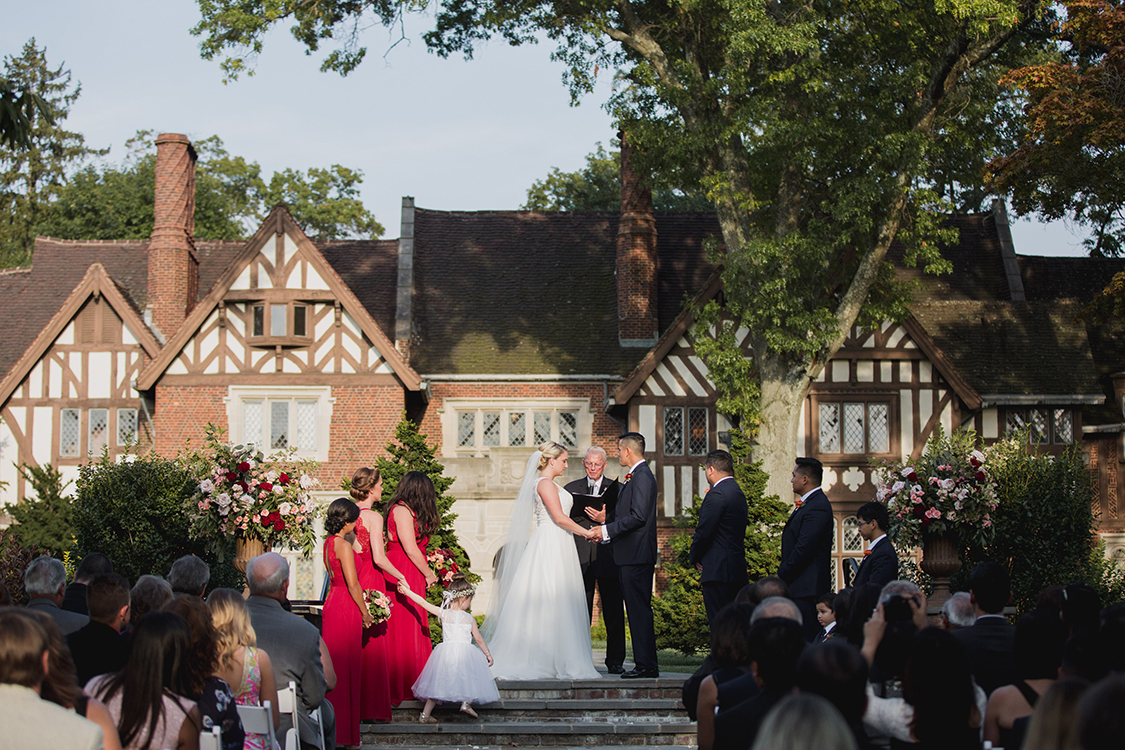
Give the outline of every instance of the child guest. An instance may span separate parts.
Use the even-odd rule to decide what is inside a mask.
[[[443,640],[433,651],[413,686],[412,691],[417,698],[424,698],[426,703],[419,719],[420,723],[438,723],[430,714],[438,701],[461,702],[460,710],[473,718],[478,716],[469,704],[499,701],[500,697],[489,668],[493,661],[488,648],[469,610],[475,589],[462,574],[457,574],[443,595],[442,608],[436,607],[411,590],[400,586],[400,591],[442,621]],[[480,646],[480,652],[472,646],[472,639]]]
[[[836,622],[835,613],[835,603],[836,595],[830,592],[823,595],[817,600],[816,609],[818,622],[822,627],[822,629],[815,638],[814,643],[820,643],[830,638],[834,637],[834,630]]]

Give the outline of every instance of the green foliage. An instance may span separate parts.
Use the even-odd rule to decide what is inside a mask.
[[[18,56],[5,56],[3,75],[8,91],[34,92],[34,107],[26,99],[20,115],[16,115],[22,134],[19,145],[12,147],[0,144],[0,267],[26,264],[30,259],[37,227],[52,200],[66,180],[66,175],[89,156],[106,153],[87,148],[82,135],[64,129],[62,124],[80,93],[81,85],[71,84],[71,73],[60,67],[52,69],[47,62],[46,52],[31,38]]]
[[[586,166],[579,171],[566,173],[554,167],[545,179],[536,181],[527,191],[527,201],[521,208],[528,210],[557,211],[620,211],[621,190],[620,175],[620,151],[607,152],[599,141],[594,152],[586,155]],[[658,185],[653,191],[652,197],[655,210],[698,211],[712,211],[714,206],[704,196],[686,194],[678,190]]]
[[[328,169],[313,168],[305,172],[289,169],[273,174],[268,183],[262,178],[260,165],[229,154],[218,136],[211,136],[192,143],[197,152],[195,236],[202,239],[239,239],[254,231],[275,204],[284,203],[308,235],[325,239],[380,236],[384,230],[358,198],[363,173],[336,165]],[[68,239],[145,239],[151,235],[154,220],[155,134],[151,131],[140,131],[126,143],[127,155],[122,164],[91,165],[77,172],[67,184],[61,186],[37,228],[38,233]]]
[[[63,553],[73,549],[74,541],[72,526],[72,499],[63,495],[70,482],[63,483],[60,471],[49,464],[38,466],[24,464],[19,467],[19,472],[31,486],[36,498],[25,497],[18,503],[9,507],[8,511],[19,528],[19,534],[24,543],[45,550],[61,558]]]
[[[231,564],[221,564],[222,559],[233,559],[233,544],[221,556],[214,553],[207,542],[191,540],[189,519],[183,511],[183,503],[194,491],[197,483],[194,474],[186,461],[149,454],[129,462],[117,463],[108,457],[81,467],[73,509],[75,534],[79,556],[95,551],[104,553],[113,561],[116,571],[133,582],[142,574],[166,575],[175,559],[187,554],[194,554],[205,560],[211,567],[210,587],[243,588],[243,579]]]
[[[30,132],[33,119],[37,113],[53,124],[53,120],[49,104],[32,89],[19,90],[10,80],[0,76],[0,146],[15,149],[22,149],[30,147]]]
[[[688,655],[708,651],[710,642],[710,634],[703,602],[699,572],[688,563],[692,532],[685,532],[669,538],[668,545],[672,560],[663,567],[667,582],[664,593],[653,600],[654,616],[658,648],[674,649]],[[748,521],[745,542],[745,556],[749,580],[754,581],[775,573],[780,563],[780,540],[788,509],[776,496],[765,496],[767,478],[759,463],[745,463],[751,449],[747,437],[737,429],[731,432],[731,452],[735,462],[735,478],[748,501]],[[697,495],[684,518],[675,520],[678,527],[693,529],[697,524],[702,500]]]
[[[480,576],[471,570],[471,562],[466,551],[460,545],[453,527],[457,514],[452,511],[456,498],[446,493],[456,480],[443,474],[444,466],[436,458],[435,450],[427,441],[427,436],[419,432],[417,424],[408,419],[404,415],[396,427],[394,441],[385,446],[389,458],[378,457],[377,466],[383,481],[383,502],[390,500],[403,476],[410,471],[418,471],[427,475],[433,483],[437,496],[436,502],[440,520],[439,528],[430,535],[426,550],[446,549],[451,552],[460,570],[473,583],[479,582]],[[441,625],[435,618],[431,618],[430,628],[431,638],[435,644],[441,641]],[[442,588],[434,585],[427,592],[427,600],[436,605],[440,605]],[[389,516],[384,509],[384,515],[389,521]]]
[[[996,443],[989,451],[991,471],[997,482],[999,505],[993,516],[996,533],[993,542],[986,548],[971,546],[965,552],[964,576],[977,561],[990,560],[1007,565],[1011,575],[1014,607],[1022,614],[1034,608],[1038,594],[1044,587],[1083,581],[1101,589],[1107,596],[1114,588],[1120,593],[1120,570],[1102,560],[1094,543],[1095,520],[1092,511],[1093,495],[1089,475],[1079,447],[1072,447],[1059,456],[1044,454],[1028,446],[1025,434]]]
[[[44,551],[31,544],[26,543],[21,537],[20,530],[16,526],[0,529],[0,580],[7,589],[14,605],[25,605],[28,601],[28,597],[23,587],[23,574],[34,559]]]

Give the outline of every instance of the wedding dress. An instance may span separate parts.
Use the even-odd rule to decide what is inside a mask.
[[[523,485],[514,506],[506,544],[502,550],[489,611],[482,629],[494,659],[492,674],[496,679],[594,679],[600,676],[593,664],[589,618],[582,576],[573,534],[553,521],[536,490],[541,482],[550,480],[536,476],[540,453],[536,452],[529,461]],[[558,492],[563,514],[568,516],[573,502],[573,496],[560,486]]]

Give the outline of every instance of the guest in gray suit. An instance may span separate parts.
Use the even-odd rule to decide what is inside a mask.
[[[33,560],[26,570],[24,577],[24,588],[30,599],[27,608],[43,612],[55,620],[64,636],[74,632],[86,625],[90,621],[88,616],[61,609],[66,585],[66,570],[62,562],[47,555],[42,555]]]
[[[325,745],[324,750],[335,750],[335,718],[330,702],[325,699],[326,693],[335,687],[335,676],[326,647],[317,628],[299,616],[286,611],[282,606],[289,585],[289,567],[284,558],[272,552],[254,558],[247,564],[246,575],[250,594],[247,603],[258,646],[270,654],[277,685],[282,689],[291,681],[296,682],[298,703],[302,706],[299,729],[302,748],[321,748],[320,735],[307,717],[308,712],[320,707]],[[293,724],[287,716],[282,715],[278,737],[283,737]]]

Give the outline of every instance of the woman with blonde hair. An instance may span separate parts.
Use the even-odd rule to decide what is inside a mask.
[[[767,715],[752,746],[752,750],[858,750],[855,738],[839,711],[825,698],[811,693],[798,693],[784,698],[773,707]]]
[[[223,587],[212,591],[207,600],[218,637],[218,667],[215,673],[231,686],[237,705],[263,706],[263,701],[270,701],[275,733],[280,724],[275,676],[269,655],[263,650],[256,648],[256,635],[252,626],[247,605],[239,592]],[[266,747],[264,735],[246,734],[244,741],[244,750],[274,750]]]
[[[350,495],[360,510],[360,516],[355,528],[353,548],[359,585],[365,591],[390,589],[388,582],[409,587],[405,576],[387,557],[383,531],[385,519],[374,508],[375,503],[381,502],[383,482],[379,469],[364,467],[356,470],[351,480]],[[383,622],[364,629],[362,636],[360,699],[360,711],[363,719],[390,721],[392,708],[389,665],[390,640],[387,636],[388,624]]]
[[[584,536],[587,531],[569,517],[574,496],[554,481],[566,471],[568,455],[565,447],[550,441],[541,445],[526,464],[523,483],[513,506],[507,537],[500,553],[490,607],[481,632],[491,645],[494,662],[492,673],[497,679],[594,679],[600,677],[593,663],[585,590],[574,535]]]

